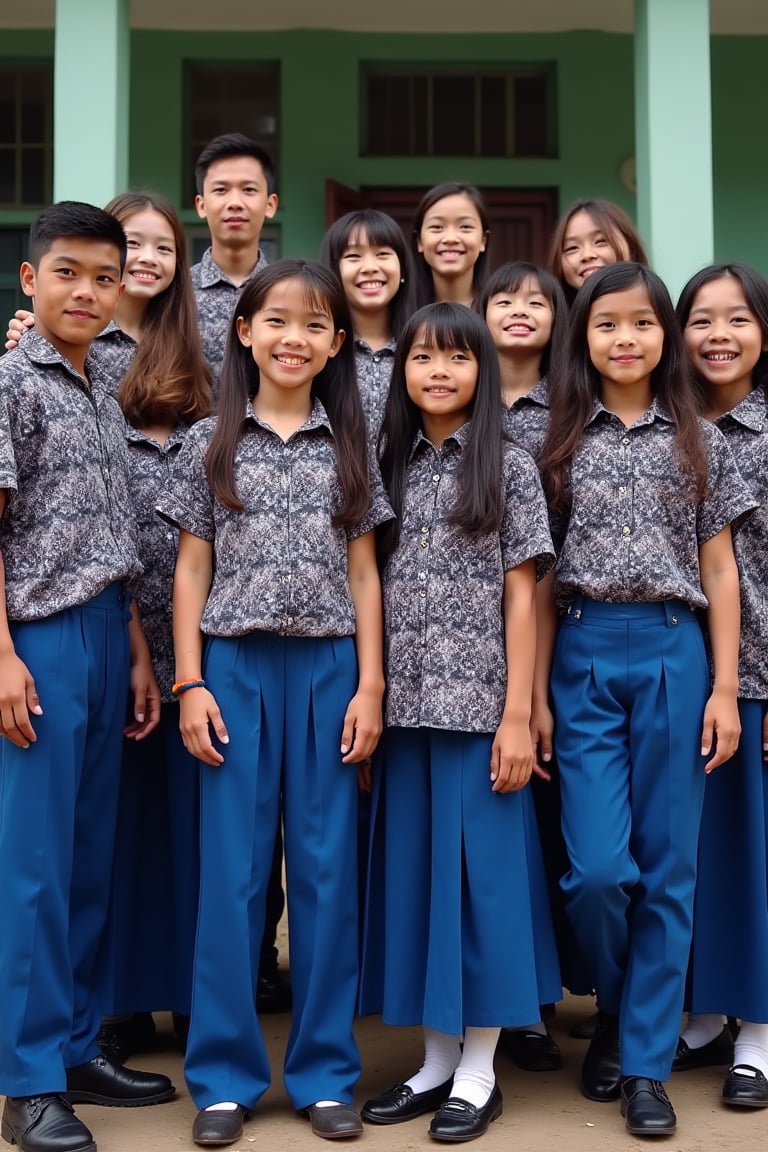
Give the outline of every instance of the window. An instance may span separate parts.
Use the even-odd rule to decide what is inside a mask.
[[[424,69],[405,72],[394,67],[363,65],[362,155],[374,157],[424,156],[547,157],[555,155],[554,100],[555,76],[553,66],[538,66],[488,70]]]
[[[0,314],[8,320],[18,308],[31,309],[31,302],[22,292],[20,284],[19,271],[21,263],[27,259],[28,253],[29,228],[0,228]]]
[[[186,72],[187,146],[187,170],[190,174],[191,193],[194,197],[194,165],[198,155],[209,141],[219,135],[235,132],[243,133],[267,151],[278,167],[280,92],[280,73],[278,63],[209,65],[189,63]]]
[[[0,64],[0,208],[39,208],[50,202],[52,185],[52,69],[48,66],[8,67]]]

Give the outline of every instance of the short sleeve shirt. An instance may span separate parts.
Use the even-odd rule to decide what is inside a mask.
[[[355,356],[357,381],[367,425],[369,448],[374,452],[382,421],[392,373],[395,348],[394,340],[375,351],[363,340],[355,338]]]
[[[174,431],[163,445],[134,428],[128,427],[126,431],[128,451],[128,474],[130,495],[137,525],[139,557],[144,570],[136,589],[136,599],[163,702],[169,702],[173,699],[171,691],[174,675],[174,657],[172,627],[172,589],[178,545],[178,530],[156,514],[155,507],[161,494],[169,485],[171,466],[180,451],[186,431],[181,428]]]
[[[768,415],[765,390],[757,388],[716,422],[728,442],[741,475],[758,503],[758,507],[734,537],[734,548],[739,569],[741,601],[741,625],[739,667],[739,696],[768,701]]]
[[[509,407],[504,404],[504,424],[507,434],[520,445],[535,459],[539,457],[549,425],[549,394],[546,380],[540,380],[529,393],[519,398]]]
[[[494,732],[501,721],[506,695],[506,661],[503,611],[504,573],[533,558],[543,573],[555,562],[544,497],[535,463],[525,451],[507,442],[504,446],[502,480],[505,502],[501,529],[475,538],[449,522],[457,492],[456,474],[469,429],[466,424],[437,449],[419,432],[408,465],[404,506],[398,546],[385,565],[382,577],[385,612],[386,723],[390,726],[427,727],[472,732]]]
[[[215,396],[219,395],[221,370],[230,326],[240,294],[248,280],[268,265],[260,251],[256,266],[243,284],[235,285],[217,265],[212,256],[212,249],[208,247],[199,263],[191,267],[191,279],[197,307],[199,329],[205,358],[213,374]]]
[[[334,527],[332,522],[342,503],[332,429],[322,404],[316,400],[309,420],[285,441],[255,416],[249,404],[235,458],[234,479],[245,510],[239,513],[227,509],[214,498],[207,480],[204,457],[215,427],[215,419],[202,420],[190,430],[172,472],[171,485],[157,504],[161,515],[184,530],[214,544],[214,576],[200,626],[206,635],[231,636],[262,630],[288,635],[313,637],[353,635],[355,628],[355,614],[348,581],[348,543],[393,516],[382,489],[374,491],[367,515],[353,530]]]
[[[7,612],[9,620],[31,620],[44,618],[92,599],[113,581],[133,581],[141,573],[126,474],[125,421],[114,399],[100,389],[90,388],[66,359],[33,329],[24,334],[16,350],[0,358],[0,488],[6,490],[7,504],[0,525],[0,547],[5,567]]]
[[[675,425],[654,397],[650,408],[629,429],[597,400],[573,461],[570,480],[570,508],[555,575],[555,597],[561,607],[567,607],[578,593],[599,601],[630,603],[681,599],[694,608],[707,608],[707,600],[701,586],[698,554],[700,546],[728,525],[739,521],[756,506],[753,498],[740,475],[722,432],[703,420],[699,422],[707,460],[708,490],[701,504],[695,501],[691,480],[682,473],[675,449]]]
[[[92,344],[89,355],[90,380],[93,387],[102,388],[115,397],[120,385],[128,370],[138,348],[136,341],[121,329],[113,320],[96,338]]]

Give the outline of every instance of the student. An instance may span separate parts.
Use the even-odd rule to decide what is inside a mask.
[[[550,246],[549,265],[552,272],[560,281],[570,304],[586,279],[599,269],[620,261],[628,261],[648,265],[649,261],[642,242],[629,216],[617,204],[601,199],[588,199],[575,202],[560,220],[554,232]]]
[[[380,733],[383,688],[380,591],[372,529],[391,514],[382,493],[371,502],[364,421],[355,379],[347,306],[338,279],[320,265],[284,259],[262,271],[243,291],[228,339],[218,420],[196,424],[187,437],[159,510],[181,530],[173,600],[176,673],[184,746],[201,761],[201,892],[193,984],[193,1006],[185,1068],[189,1089],[199,1109],[192,1137],[200,1145],[233,1143],[270,1082],[269,1068],[254,1004],[254,975],[282,791],[284,817],[294,1014],[283,1075],[294,1108],[308,1111],[314,1133],[324,1137],[355,1136],[363,1129],[351,1102],[360,1062],[352,1030],[358,970],[356,823],[357,778],[354,766],[368,760]]]
[[[573,308],[562,380],[552,383],[550,428],[540,463],[559,542],[553,590],[562,615],[554,652],[550,685],[556,719],[554,747],[561,784],[563,830],[571,866],[562,881],[568,914],[595,981],[600,1015],[582,1070],[582,1092],[593,1101],[620,1099],[628,1130],[635,1135],[664,1135],[675,1131],[675,1113],[661,1082],[667,1080],[676,1048],[690,941],[698,829],[706,775],[728,759],[738,746],[739,727],[736,694],[739,617],[738,580],[729,527],[755,507],[720,432],[699,419],[681,337],[666,288],[645,266],[622,262],[595,273],[578,293]],[[712,690],[698,614],[706,610],[715,668]],[[546,659],[537,666],[537,709],[546,708]]]
[[[721,1094],[726,1105],[768,1108],[768,871],[765,864],[768,833],[768,667],[765,630],[768,617],[768,421],[766,390],[768,383],[768,283],[760,274],[743,264],[718,264],[702,269],[683,288],[677,312],[695,374],[703,390],[705,413],[726,436],[740,471],[760,507],[734,539],[741,589],[741,635],[739,657],[739,710],[742,732],[739,748],[729,766],[706,781],[700,840],[688,996],[692,1010],[676,1054],[673,1070],[720,1064],[731,1064]],[[722,1013],[741,1020],[735,1048]]]
[[[416,305],[422,306],[434,301],[451,301],[473,307],[487,276],[489,229],[487,214],[480,192],[473,186],[453,182],[436,185],[426,193],[418,206],[414,223],[413,244],[416,275]]]
[[[319,260],[341,278],[352,319],[357,377],[367,425],[371,450],[375,448],[389,386],[396,342],[402,329],[412,312],[412,273],[411,258],[400,226],[387,214],[375,210],[367,209],[348,213],[330,227],[324,239]]]
[[[364,1104],[362,1117],[376,1124],[396,1124],[433,1110],[429,1134],[434,1140],[461,1141],[481,1136],[502,1111],[502,1097],[494,1077],[493,1059],[501,1025],[524,1025],[538,1018],[538,1003],[555,999],[561,988],[556,963],[548,988],[538,981],[522,790],[531,776],[530,708],[535,649],[536,564],[545,569],[553,559],[545,504],[533,460],[503,438],[497,357],[486,326],[476,314],[460,305],[443,303],[418,310],[401,335],[382,430],[381,472],[397,519],[382,535],[387,681],[386,736],[376,788],[374,825],[384,822],[384,928],[383,1019],[391,1025],[424,1026],[425,1058],[419,1072]]]
[[[264,220],[274,218],[278,203],[275,187],[275,171],[272,159],[261,147],[242,134],[232,133],[214,138],[202,151],[195,166],[196,197],[195,206],[199,217],[207,222],[212,244],[190,271],[197,304],[199,325],[205,356],[214,376],[215,389],[217,394],[226,340],[238,297],[243,285],[267,264],[259,246]]]
[[[0,551],[3,569],[0,683],[0,903],[9,926],[0,943],[0,1089],[6,1096],[1,1129],[3,1138],[29,1152],[88,1152],[95,1148],[90,1130],[72,1113],[73,1102],[130,1106],[160,1102],[175,1094],[168,1077],[123,1069],[101,1056],[97,1045],[99,953],[107,910],[118,794],[122,732],[130,679],[134,715],[127,732],[140,740],[158,724],[158,691],[137,611],[126,590],[140,572],[128,502],[123,419],[113,399],[91,384],[86,357],[92,340],[109,322],[120,297],[125,250],[124,231],[113,217],[88,205],[65,201],[43,211],[31,228],[29,260],[21,266],[22,290],[35,301],[36,327],[0,363]]]

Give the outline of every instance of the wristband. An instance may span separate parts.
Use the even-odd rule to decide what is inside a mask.
[[[173,696],[177,698],[187,690],[198,687],[206,687],[205,681],[202,679],[191,679],[175,683],[172,687],[171,691]]]

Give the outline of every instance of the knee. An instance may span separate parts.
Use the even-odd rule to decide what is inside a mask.
[[[582,912],[591,909],[597,913],[604,913],[613,908],[624,911],[629,901],[631,891],[639,881],[639,870],[630,858],[619,859],[614,855],[593,852],[589,857],[572,866],[560,883],[569,906],[578,906]]]

